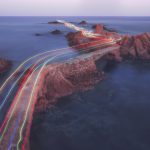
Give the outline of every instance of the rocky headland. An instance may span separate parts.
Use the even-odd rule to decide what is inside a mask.
[[[150,58],[150,33],[144,33],[137,35],[123,35],[116,33],[117,32],[107,30],[107,28],[104,28],[104,26],[100,24],[98,24],[93,26],[94,32],[102,35],[105,37],[110,37],[108,36],[117,37],[121,36],[121,41],[118,42],[117,45],[120,46],[118,50],[108,53],[107,58],[118,60],[129,59],[136,59],[149,60]],[[81,31],[77,32],[74,32],[68,33],[66,37],[70,46],[72,46],[77,47],[78,50],[78,45],[82,45],[83,49],[85,47],[88,51],[88,46],[89,48],[93,46],[93,42],[95,45],[95,43],[99,43],[99,41],[97,42],[97,39],[85,37]],[[86,44],[87,43],[89,44]]]
[[[51,30],[51,34],[56,35],[62,34],[62,31],[61,31],[57,29],[52,31]]]
[[[92,27],[95,33],[101,34],[103,39],[102,40],[112,37],[117,39],[119,37],[122,39],[114,44],[102,48],[100,47],[93,47],[101,41],[101,38],[96,38],[86,37],[81,31],[68,33],[66,37],[70,46],[74,46],[74,49],[78,50],[83,51],[82,56],[75,59],[71,62],[58,63],[45,67],[39,84],[38,85],[38,90],[36,91],[35,98],[37,99],[36,108],[39,111],[44,110],[50,106],[57,101],[57,99],[74,93],[80,91],[84,91],[93,88],[95,84],[103,80],[105,76],[103,70],[98,68],[96,64],[102,60],[108,63],[113,61],[120,62],[127,59],[136,60],[134,59],[146,60],[150,60],[150,33],[145,33],[138,35],[122,35],[113,31],[107,30],[107,28],[100,24],[97,24]],[[108,50],[109,48],[113,48],[113,50],[103,55],[102,56],[100,52],[105,49]],[[91,50],[92,47],[92,52]]]
[[[36,92],[35,97],[37,99],[36,108],[37,111],[43,111],[50,107],[55,103],[56,103],[58,98],[60,98],[64,96],[70,95],[76,92],[88,90],[94,87],[95,83],[96,84],[105,78],[104,72],[101,70],[97,68],[97,66],[96,57],[92,57],[92,54],[91,57],[85,58],[78,58],[70,62],[71,61],[61,63],[57,63],[52,65],[48,65],[48,66],[44,68],[41,79],[38,85],[38,88]]]

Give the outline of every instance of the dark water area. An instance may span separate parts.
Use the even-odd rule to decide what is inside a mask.
[[[57,104],[45,114],[39,114],[34,118],[30,137],[30,144],[31,150],[101,150],[150,150],[150,116],[149,118],[150,110],[150,63],[146,62],[124,62],[108,68],[105,68],[107,78],[103,81],[95,86],[93,89],[83,93],[79,93],[63,98],[61,98]],[[115,29],[120,33],[127,34],[139,34],[143,32],[150,32],[150,17],[0,17],[0,57],[6,58],[12,60],[14,64],[12,70],[21,63],[25,59],[38,53],[68,46],[64,35],[70,31],[72,31],[61,25],[48,25],[47,22],[58,19],[62,19],[73,22],[79,22],[82,20],[87,20],[92,25],[96,23],[104,23],[107,27]],[[51,35],[49,32],[56,29],[60,29],[64,33],[61,35]],[[42,36],[35,36],[36,32],[44,35]],[[91,26],[87,26],[89,29]]]
[[[83,93],[79,93],[63,98],[61,98],[55,106],[45,114],[38,114],[38,116],[35,116],[31,132],[31,150],[49,150],[50,148],[54,150],[124,150],[150,150],[150,145],[149,141],[150,137],[150,91],[149,93],[150,85],[150,63],[142,62],[124,62],[118,65],[114,65],[111,69],[105,68],[107,76],[105,80],[100,83],[93,89]]]

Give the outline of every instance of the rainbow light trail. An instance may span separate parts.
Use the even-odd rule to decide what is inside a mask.
[[[6,125],[5,124],[5,128],[1,136],[0,141],[2,141],[4,133],[6,132],[8,125],[9,122],[16,107],[16,105],[14,107],[14,103],[12,106],[13,110],[12,108],[13,112],[12,110],[11,114],[9,113],[8,112],[9,118]],[[24,84],[24,86],[21,90],[20,92],[19,90],[19,97],[17,94],[17,99],[16,104],[17,104],[18,101],[21,96],[23,91],[25,88],[26,84]],[[30,80],[32,75],[29,76],[31,77],[28,77],[27,81],[26,82],[26,83]],[[8,118],[7,116],[6,118]],[[33,75],[33,72],[32,73]]]
[[[76,48],[76,46],[72,46],[74,47],[70,47],[58,49],[51,51],[47,51],[36,55],[29,58],[19,65],[19,66],[7,79],[0,88],[0,92],[2,92],[10,81],[13,81],[15,74],[19,72],[28,63],[30,63],[21,74],[18,78],[17,76],[15,81],[10,88],[7,94],[0,105],[0,111],[2,111],[2,109],[7,103],[8,98],[12,95],[11,94],[15,89],[15,88],[22,78],[22,82],[17,91],[15,96],[12,100],[10,107],[9,107],[5,117],[0,127],[0,149],[6,149],[12,150],[10,149],[15,148],[18,150],[22,149],[23,150],[29,149],[25,146],[27,145],[27,140],[30,132],[30,128],[32,121],[33,114],[36,101],[36,99],[34,98],[36,90],[37,85],[42,74],[44,68],[51,62],[55,59],[63,56],[67,56],[74,53],[69,49],[72,48]],[[87,44],[96,44],[87,48],[80,50],[79,55],[83,51],[87,49],[100,48],[100,47],[114,45],[119,39],[115,40],[117,41],[111,40],[103,42],[105,43],[97,44],[99,41],[88,42],[83,44],[77,45],[78,46],[84,45]],[[100,51],[101,55],[103,55],[115,49],[113,48],[109,48],[111,49],[104,49]],[[68,59],[73,59],[76,57],[74,56],[73,56]],[[83,54],[88,56],[89,54],[90,53],[86,54]],[[86,31],[81,28],[81,30]],[[23,138],[24,133],[25,137]],[[87,34],[87,30],[86,33]]]
[[[0,105],[0,110],[1,110],[5,103],[8,97],[9,96],[16,85],[17,83],[25,73],[32,65],[31,65],[26,69],[25,70],[16,81],[12,86],[8,93]],[[12,75],[13,75],[23,66],[21,65],[20,65],[13,74],[6,80],[2,86],[3,87],[7,85],[6,84],[11,78],[10,77],[14,78],[13,77]],[[108,43],[108,45],[115,44],[115,42],[113,41],[111,42],[105,42],[105,44],[97,44],[99,48],[99,46],[107,46]],[[63,48],[61,49],[50,51],[45,52],[48,53],[55,52],[61,50],[62,51],[67,49],[68,48]],[[100,41],[98,39],[97,41],[84,43],[84,44],[80,44],[79,46],[85,45],[85,44],[96,43]],[[37,63],[44,59],[44,58],[40,59],[35,63]],[[40,56],[40,55],[40,54],[37,55],[33,57],[35,58],[36,56]],[[72,46],[74,47],[70,47],[73,48],[78,46],[74,46]],[[47,57],[49,56],[45,56],[45,58]],[[30,59],[32,58],[28,59],[28,60],[32,60]],[[43,54],[42,52],[41,56]],[[21,63],[24,64],[26,63]],[[25,62],[27,62],[26,60]],[[4,88],[0,88],[2,89]]]
[[[9,122],[14,112],[16,107],[17,107],[18,102],[22,94],[24,89],[25,89],[26,85],[31,78],[33,74],[38,68],[37,68],[35,69],[34,69],[30,76],[30,78],[29,76],[27,80],[24,84],[22,89],[21,87],[21,91],[19,91],[19,94],[17,98],[15,106],[14,105],[10,116],[9,117],[9,118],[3,132],[0,138],[0,144],[3,138],[3,136],[7,129],[8,125]],[[55,59],[53,58],[57,57],[57,55],[51,58],[50,59],[49,61]],[[61,54],[60,53],[60,55],[61,55]],[[1,130],[0,129],[0,131],[1,131]]]
[[[19,81],[24,75],[27,70],[30,69],[31,65],[32,66],[32,64],[28,66],[18,78],[13,84],[8,93],[5,97],[1,104],[0,105],[0,110],[1,110],[6,102],[12,91],[15,87]],[[36,63],[36,64],[43,60],[51,55],[50,53],[49,55],[44,57],[45,58],[39,59]]]

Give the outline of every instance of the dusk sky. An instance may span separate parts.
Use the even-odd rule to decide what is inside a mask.
[[[0,0],[0,16],[150,16],[150,0]]]

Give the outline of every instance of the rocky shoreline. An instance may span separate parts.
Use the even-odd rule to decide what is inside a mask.
[[[87,58],[81,57],[77,59],[74,59],[72,63],[67,62],[54,64],[55,65],[48,65],[44,70],[41,79],[42,79],[39,84],[38,89],[36,92],[36,97],[37,101],[36,108],[37,111],[44,111],[54,103],[58,100],[57,99],[74,93],[80,91],[84,91],[93,88],[95,84],[96,84],[103,80],[105,76],[104,72],[98,68],[97,69],[96,63],[100,61],[101,56],[99,56],[98,51],[101,48],[95,48],[94,51],[90,52],[90,57]],[[113,61],[120,62],[127,59],[134,60],[136,59],[141,60],[150,60],[150,33],[145,33],[138,35],[133,36],[131,35],[121,35],[104,27],[105,26],[101,25],[94,25],[93,28],[95,33],[101,34],[106,37],[112,36],[115,37],[121,37],[122,40],[111,46],[116,46],[115,50],[106,54],[103,58],[107,63]],[[75,46],[75,49],[78,50],[77,46],[82,44],[82,48],[88,49],[86,50],[85,55],[90,49],[93,45],[84,43],[91,42],[95,42],[95,39],[85,37],[80,31],[78,32],[74,32],[68,33],[66,37],[70,46]]]
[[[137,35],[121,35],[115,32],[107,30],[103,25],[99,24],[95,25],[93,27],[95,31],[94,32],[102,35],[107,37],[112,36],[116,37],[116,36],[120,37],[119,36],[123,39],[121,41],[116,44],[120,46],[120,48],[116,51],[112,52],[107,55],[109,57],[107,58],[113,59],[117,61],[120,61],[124,59],[137,59],[146,60],[150,60],[150,33],[144,33]],[[92,44],[98,39],[93,39],[85,37],[82,33],[82,32],[78,31],[80,32],[74,32],[68,33],[66,37],[70,46],[73,46],[82,45],[87,48],[91,46],[91,47],[93,46]],[[86,45],[88,44],[83,44],[88,42],[90,44]]]
[[[76,59],[72,62],[56,63],[58,64],[49,65],[44,69],[40,82],[38,85],[38,89],[36,92],[35,96],[37,100],[36,107],[36,111],[43,111],[47,110],[47,108],[51,107],[55,102],[56,104],[57,99],[74,93],[80,91],[85,91],[90,89],[94,87],[94,85],[98,83],[104,79],[105,77],[104,72],[98,69],[96,63],[96,59],[95,59],[91,57],[84,59],[80,58]]]

